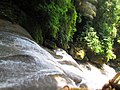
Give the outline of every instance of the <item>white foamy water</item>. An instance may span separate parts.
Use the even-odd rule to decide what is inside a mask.
[[[11,88],[13,88],[15,90],[30,90],[27,88],[32,87],[33,89],[34,90],[40,90],[38,89],[45,90],[49,90],[55,88],[53,89],[57,90],[58,87],[57,83],[62,82],[60,83],[64,82],[62,81],[57,82],[55,78],[54,80],[54,76],[66,77],[65,79],[66,83],[65,85],[69,84],[67,82],[70,80],[58,66],[59,66],[57,62],[58,61],[55,61],[53,56],[49,53],[34,42],[29,39],[25,38],[26,37],[21,37],[17,35],[11,34],[12,33],[1,32],[0,35],[1,39],[0,37],[0,74],[0,90],[8,90]],[[71,81],[71,85],[75,83]]]
[[[75,60],[68,54],[63,50],[61,49],[57,49],[59,50],[55,50],[57,56],[58,55],[63,57],[61,60],[61,62],[64,61],[72,62],[74,64],[72,65],[62,64],[63,68],[63,71],[64,69],[67,73],[68,71],[68,74],[75,75],[82,78],[82,80],[78,85],[84,84],[85,83],[90,90],[92,90],[101,89],[105,83],[106,83],[115,76],[116,73],[114,69],[105,64],[102,65],[101,69],[96,67],[95,65],[88,63],[84,63],[80,64],[79,62],[79,64],[75,62]],[[76,66],[77,68],[74,67]],[[76,64],[78,65],[75,65]]]
[[[116,74],[116,73],[113,69],[108,66],[104,64],[102,68],[103,69],[99,69],[93,65],[89,63],[82,64],[78,64],[71,56],[67,54],[64,50],[60,49],[55,50],[56,56],[58,55],[62,57],[63,58],[55,58],[48,52],[33,41],[24,37],[23,37],[9,33],[3,32],[1,32],[0,35],[0,90],[11,90],[12,87],[15,90],[58,90],[63,87],[67,85],[69,85],[72,87],[78,87],[83,84],[86,84],[88,88],[92,90],[101,89],[104,84]]]

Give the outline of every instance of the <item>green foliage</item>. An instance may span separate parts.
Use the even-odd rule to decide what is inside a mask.
[[[117,1],[115,0],[110,0],[112,1],[108,0],[99,0],[98,7],[97,7],[98,9],[97,16],[95,20],[96,26],[94,23],[94,28],[95,28],[100,38],[100,41],[103,47],[104,52],[105,56],[107,59],[107,61],[111,59],[115,59],[116,57],[112,50],[113,49],[114,39],[116,38],[117,28],[116,30],[116,25],[118,21],[118,16],[117,12],[118,14]]]
[[[56,39],[55,40],[58,44],[59,45],[64,48],[64,44],[67,44],[68,42],[68,41],[72,40],[72,37],[74,33],[76,30],[75,25],[76,27],[76,22],[77,14],[74,6],[72,0],[54,0],[56,1],[51,1],[49,2],[45,1],[44,4],[42,4],[40,3],[37,9],[45,13],[46,15],[45,19],[46,18],[48,18],[47,21],[44,21],[47,23],[43,31],[44,32],[48,34],[48,33],[49,31],[49,35],[48,35],[49,39],[52,38]]]
[[[118,33],[117,34],[117,43],[119,43],[120,45],[120,19],[119,22],[117,24]]]
[[[120,0],[118,0],[117,7],[117,12],[116,10],[117,17],[116,18],[118,21],[116,25],[118,31],[117,32],[117,38],[116,38],[118,43],[120,44]]]
[[[98,37],[96,32],[92,26],[91,28],[88,24],[85,28],[87,30],[84,32],[82,32],[81,36],[85,38],[84,39],[80,41],[83,41],[88,45],[86,46],[94,52],[97,53],[102,53],[103,52],[101,42],[99,41],[99,37]],[[81,37],[81,39],[82,39],[82,38]]]
[[[95,55],[101,56],[103,59],[103,55],[107,62],[111,59],[115,59],[116,57],[113,51],[113,45],[120,43],[120,0],[36,0],[32,1],[28,0],[25,1],[21,0],[15,1],[17,0],[11,0],[7,5],[6,1],[2,0],[3,2],[4,3],[0,3],[0,16],[3,17],[8,20],[14,22],[12,23],[17,23],[21,25],[27,29],[37,42],[41,44],[45,44],[47,41],[47,45],[51,44],[51,46],[56,47],[56,45],[65,49],[66,48],[69,41],[72,42],[73,38],[73,34],[74,36],[74,42],[76,43],[75,41],[79,42],[81,45],[85,46],[85,49],[89,51],[95,52]],[[76,17],[77,19],[77,32],[75,32],[76,30]],[[76,7],[76,9],[75,10],[74,3]],[[79,35],[79,38],[77,38],[77,35]],[[87,49],[86,48],[87,45]]]
[[[114,40],[115,40],[117,34],[117,30],[116,26],[120,18],[120,12],[117,3],[119,3],[115,0],[98,0],[98,3],[96,9],[97,7],[97,14],[96,18],[92,21],[92,24],[89,24],[84,26],[85,32],[82,32],[81,36],[82,36],[80,40],[84,42],[87,46],[90,49],[99,55],[99,54],[103,56],[106,61],[109,61],[111,59],[115,59],[116,57],[116,56],[112,50],[113,50],[113,46],[115,42]],[[88,20],[87,22],[89,22]]]

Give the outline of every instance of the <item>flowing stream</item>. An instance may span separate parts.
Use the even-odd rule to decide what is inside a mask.
[[[101,89],[104,84],[116,74],[116,73],[113,69],[108,66],[104,64],[101,70],[97,68],[93,65],[89,63],[83,63],[85,64],[78,63],[69,55],[63,50],[61,49],[54,50],[53,54],[51,54],[46,50],[41,47],[33,41],[25,37],[17,35],[12,33],[6,32],[1,31],[0,34],[0,90],[61,90],[65,85],[75,88],[81,87],[88,88],[91,90]]]
[[[74,86],[75,85],[73,81],[66,76],[63,71],[58,68],[57,66],[59,66],[57,62],[54,60],[53,56],[39,46],[34,42],[24,37],[6,32],[0,32],[0,90],[56,90],[64,86],[55,85],[57,84],[57,80],[56,82],[55,77],[60,77],[64,79],[64,85],[67,85],[68,83]]]
[[[66,64],[62,64],[63,68],[68,75],[68,76],[70,75],[75,76],[71,78],[77,78],[75,79],[80,80],[79,76],[80,78],[81,76],[81,82],[79,83],[75,83],[80,87],[86,87],[90,89],[88,90],[101,90],[104,84],[106,84],[109,80],[113,78],[116,73],[114,69],[105,64],[102,65],[100,69],[100,67],[98,68],[99,65],[95,65],[87,62],[85,63],[81,63],[79,60],[77,64],[74,59],[63,50],[61,49],[59,49],[55,51],[57,55],[64,57],[61,59],[64,60],[59,62],[65,62],[66,60]],[[69,62],[72,62],[70,66]],[[73,80],[76,82],[78,81]],[[78,67],[75,66],[78,65]]]

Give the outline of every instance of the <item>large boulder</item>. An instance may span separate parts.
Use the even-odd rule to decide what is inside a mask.
[[[0,90],[63,90],[69,87],[77,87],[72,79],[71,79],[58,67],[59,65],[59,63],[57,63],[51,54],[50,54],[33,41],[31,40],[31,36],[21,27],[18,25],[13,24],[7,21],[1,20],[0,21]]]
[[[82,14],[82,15],[87,17],[91,19],[94,19],[92,18],[96,17],[96,6],[97,0],[75,0],[75,4],[77,12]]]
[[[30,39],[32,39],[31,35],[23,28],[19,25],[18,24],[14,24],[8,21],[0,19],[0,32],[7,32],[21,36],[26,37]]]

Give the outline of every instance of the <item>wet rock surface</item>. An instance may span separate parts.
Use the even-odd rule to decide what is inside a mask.
[[[74,86],[75,85],[73,81],[65,75],[63,71],[58,68],[57,62],[53,61],[54,59],[49,53],[40,47],[35,43],[29,39],[22,37],[6,32],[0,32],[0,37],[3,37],[1,38],[0,39],[0,48],[1,46],[0,55],[0,90],[40,90],[57,90],[69,84]],[[60,81],[64,85],[59,86]],[[56,79],[60,80],[58,81],[58,83]]]
[[[0,90],[59,90],[63,88],[64,86],[69,85],[74,87],[75,86],[75,82],[74,84],[73,80],[66,76],[66,74],[57,66],[59,66],[57,62],[54,60],[53,56],[46,51],[33,41],[31,39],[30,41],[31,37],[22,27],[18,26],[20,25],[16,26],[8,21],[1,20],[0,25]]]
[[[77,62],[69,55],[63,50],[61,49],[57,49],[53,51],[47,50],[49,49],[46,50],[41,47],[29,38],[29,35],[23,34],[21,33],[27,33],[23,31],[18,31],[23,29],[18,29],[17,28],[18,32],[16,32],[15,28],[11,28],[12,24],[9,26],[7,26],[7,30],[8,31],[4,30],[3,24],[1,24],[2,29],[0,32],[0,90],[67,90],[65,89],[69,90],[78,90],[81,88],[86,88],[92,90],[101,89],[104,84],[116,74],[116,73],[113,69],[106,65],[104,65],[100,68],[99,68],[95,65],[89,63],[85,63]],[[5,24],[5,28],[6,26],[8,24]],[[10,30],[15,29],[12,31]],[[70,88],[66,88],[68,87],[70,87]],[[8,22],[3,22],[6,23]],[[21,32],[20,34],[18,33]]]

